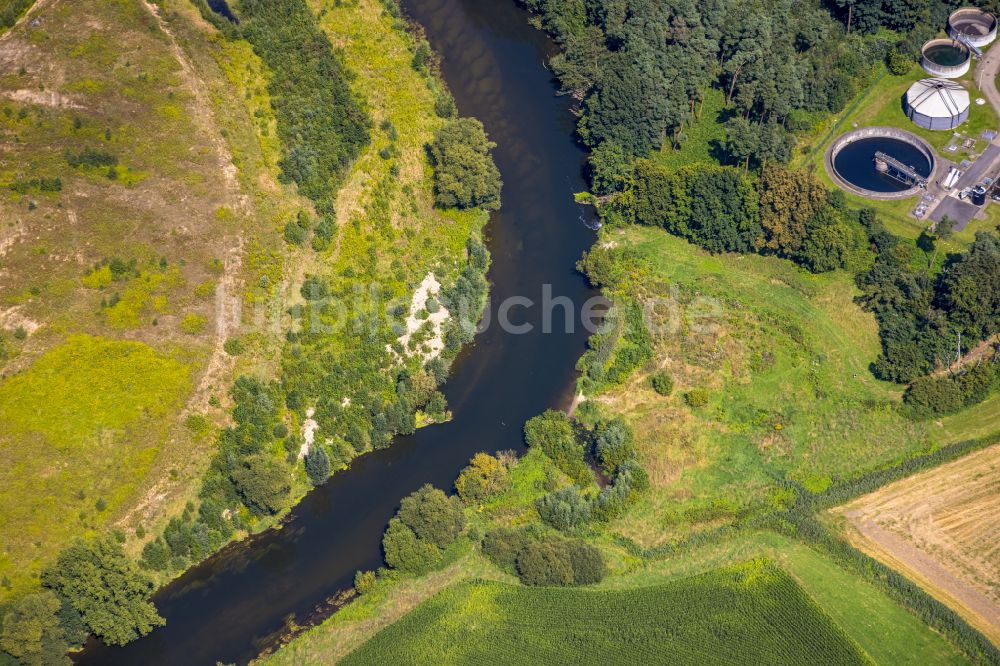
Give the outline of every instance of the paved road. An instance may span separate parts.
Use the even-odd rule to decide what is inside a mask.
[[[976,83],[985,98],[1000,115],[1000,92],[997,88],[996,81],[1000,68],[1000,42],[996,42],[983,56],[979,61],[974,72]],[[1000,132],[991,142],[996,146],[1000,146]]]
[[[980,209],[968,202],[958,200],[955,194],[966,187],[970,187],[980,182],[983,178],[1000,172],[1000,131],[976,161],[963,175],[956,184],[950,194],[946,194],[928,216],[930,220],[937,222],[946,214],[951,218],[957,220],[956,231],[964,229]],[[996,82],[1000,67],[1000,40],[980,57],[974,72],[974,79],[982,95],[1000,116],[1000,92],[997,88]]]

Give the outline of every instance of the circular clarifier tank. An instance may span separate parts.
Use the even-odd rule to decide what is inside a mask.
[[[950,39],[936,39],[928,42],[923,46],[921,64],[924,70],[934,76],[944,78],[957,78],[968,72],[970,66],[971,54],[969,49],[959,41]]]
[[[962,8],[952,13],[948,18],[947,32],[952,38],[965,40],[977,48],[982,48],[993,42],[997,35],[997,19],[993,14],[977,8]]]
[[[889,199],[909,197],[921,190],[918,184],[901,180],[891,174],[897,170],[884,161],[876,158],[876,153],[881,153],[899,165],[913,170],[921,179],[930,180],[934,171],[935,161],[933,152],[925,142],[910,133],[894,128],[864,128],[844,135],[833,143],[827,154],[827,168],[831,176],[842,188],[860,195],[878,199]]]

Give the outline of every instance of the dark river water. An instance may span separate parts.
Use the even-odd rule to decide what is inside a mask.
[[[455,415],[453,422],[420,430],[414,436],[398,438],[390,448],[365,455],[310,494],[292,511],[286,526],[233,545],[161,590],[154,599],[168,625],[123,648],[109,648],[93,640],[77,661],[84,664],[209,664],[247,661],[271,644],[290,619],[306,624],[337,591],[350,587],[356,570],[381,566],[380,542],[384,528],[403,497],[427,482],[447,489],[475,451],[523,450],[522,427],[525,420],[549,407],[566,407],[572,398],[575,362],[585,349],[587,334],[576,320],[572,333],[565,333],[561,308],[556,309],[554,333],[541,332],[542,308],[514,308],[519,322],[534,323],[534,332],[515,336],[492,324],[458,360],[445,391]],[[551,285],[551,297],[567,297],[578,306],[594,295],[573,266],[594,236],[583,224],[587,210],[573,203],[572,193],[586,188],[580,174],[584,154],[572,139],[574,122],[567,97],[558,97],[544,62],[553,44],[528,25],[528,15],[510,0],[403,0],[406,11],[425,27],[431,44],[444,57],[443,72],[462,114],[481,118],[497,147],[494,154],[504,180],[503,209],[494,215],[487,229],[493,257],[491,317],[505,297],[524,296],[540,304],[544,285]]]

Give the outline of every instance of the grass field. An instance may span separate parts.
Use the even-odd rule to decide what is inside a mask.
[[[622,386],[595,398],[610,412],[623,414],[632,424],[655,491],[612,527],[647,547],[678,537],[695,525],[702,527],[731,519],[742,511],[780,505],[787,497],[774,481],[787,476],[814,490],[822,490],[833,482],[984,431],[1000,432],[1000,414],[988,404],[936,422],[914,422],[896,412],[901,387],[873,379],[868,367],[879,351],[876,321],[852,302],[856,290],[847,272],[812,275],[781,259],[756,256],[713,256],[658,229],[632,228],[609,233],[604,240],[637,249],[647,267],[629,288],[630,293],[653,308],[650,321],[656,325],[655,358]],[[648,385],[651,372],[665,368],[675,377],[674,395],[661,397]],[[688,407],[683,395],[694,388],[709,390],[709,405],[697,408]]]
[[[417,664],[514,663],[575,663],[598,664],[625,660],[644,663],[701,664],[760,663],[804,664],[819,661],[841,664],[864,663],[870,661],[785,573],[761,560],[660,586],[618,591],[525,588],[493,582],[474,581],[449,588],[380,633],[341,662],[347,664],[380,664],[402,662]]]
[[[182,352],[164,356],[143,343],[118,341],[75,335],[39,358],[29,369],[0,383],[0,449],[5,463],[0,467],[0,502],[5,507],[0,516],[0,574],[17,588],[32,585],[46,559],[76,536],[93,531],[142,489],[142,482],[169,429],[172,415],[180,409],[191,386],[192,365]]]
[[[1000,523],[996,509],[1000,488],[1000,447],[994,446],[929,471],[904,479],[836,509],[833,513],[843,519],[843,528],[858,547],[905,573],[958,612],[993,641],[1000,640]]]

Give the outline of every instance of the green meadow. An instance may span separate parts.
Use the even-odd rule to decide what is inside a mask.
[[[46,560],[76,536],[94,531],[113,512],[142,488],[143,479],[167,435],[172,417],[182,406],[191,386],[192,362],[180,354],[163,354],[140,342],[119,341],[78,334],[46,353],[25,371],[0,381],[0,446],[5,464],[0,468],[0,534],[3,538],[0,575],[12,583],[30,583]]]

